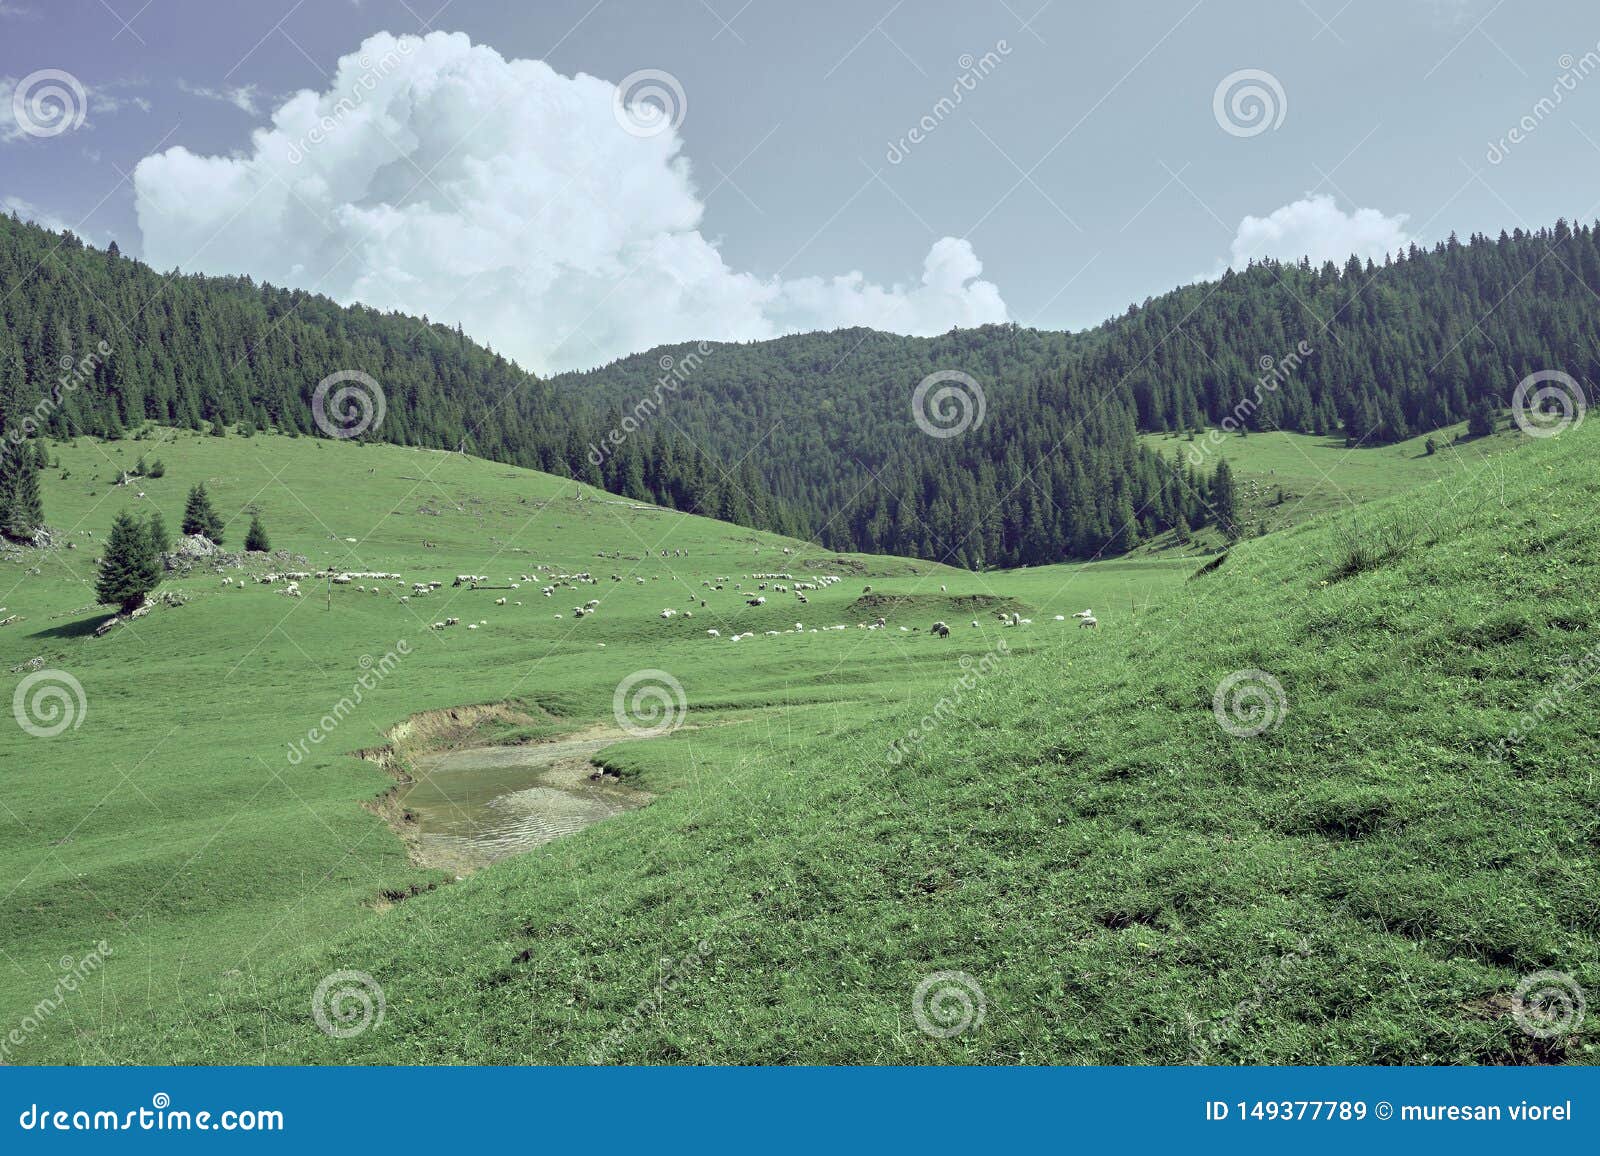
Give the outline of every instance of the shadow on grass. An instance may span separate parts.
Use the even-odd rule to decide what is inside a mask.
[[[27,637],[37,639],[67,639],[91,636],[97,627],[115,615],[100,613],[71,622],[33,632]]]

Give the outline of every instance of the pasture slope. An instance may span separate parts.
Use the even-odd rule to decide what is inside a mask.
[[[790,737],[861,722],[949,682],[960,654],[999,640],[994,620],[941,643],[925,633],[936,616],[952,619],[975,599],[1007,600],[1033,612],[1040,626],[1005,632],[1015,651],[1039,644],[1047,617],[1094,605],[1110,625],[1178,586],[1193,562],[1157,559],[980,576],[912,560],[838,555],[797,541],[635,503],[560,478],[447,452],[264,435],[220,438],[153,428],[144,437],[52,444],[43,497],[56,548],[0,551],[0,647],[7,702],[31,675],[62,671],[82,687],[82,704],[57,736],[34,737],[6,716],[0,742],[0,1025],[28,1027],[0,1061],[127,1062],[126,1023],[212,1015],[217,992],[280,953],[350,931],[402,896],[453,878],[418,867],[376,814],[395,780],[350,752],[377,747],[409,716],[477,704],[511,704],[492,736],[502,741],[553,736],[613,722],[613,690],[630,672],[663,668],[684,686],[695,735],[735,721],[739,741],[697,747],[656,780],[721,774],[716,758],[784,766]],[[109,611],[93,605],[94,560],[117,511],[156,508],[176,534],[189,487],[203,481],[227,523],[225,551],[240,548],[251,510],[259,510],[275,547],[295,557],[215,573],[206,564],[161,586],[190,598],[95,638]],[[753,609],[735,586],[747,572],[838,573],[843,580],[800,605],[791,592]],[[273,569],[398,572],[402,580],[301,581],[302,599],[246,578]],[[883,631],[857,631],[847,609],[866,587],[916,600]],[[89,989],[36,1016],[65,972],[103,940],[111,950]],[[598,581],[542,597],[550,571],[592,573]],[[110,484],[140,459],[165,464],[164,476]],[[467,737],[437,714],[416,729],[435,740]],[[485,574],[496,589],[452,588],[456,574]],[[413,599],[410,584],[431,579],[444,588]],[[335,710],[337,724],[319,741],[308,737]],[[575,621],[572,610],[595,598],[600,612]],[[28,691],[29,700],[63,681],[52,675]],[[700,583],[728,575],[720,593]],[[142,1054],[167,1054],[156,1037]]]
[[[441,454],[189,437],[163,451],[175,493],[209,470],[230,511],[254,499],[290,545],[360,568],[439,571],[414,543],[425,532],[463,570],[489,574],[570,559],[607,581],[598,543],[631,537],[642,556],[671,517],[691,558],[625,560],[644,577],[548,602],[525,584],[526,623],[489,604],[474,635],[432,631],[349,722],[298,767],[284,764],[285,718],[313,722],[415,608],[341,589],[333,609],[197,579],[195,599],[102,640],[26,637],[83,680],[90,709],[81,728],[20,748],[28,767],[8,774],[7,878],[22,878],[3,916],[24,921],[13,963],[47,975],[56,956],[105,936],[117,950],[85,999],[67,1003],[18,1059],[214,1062],[1595,1062],[1593,1027],[1542,1040],[1513,1023],[1510,995],[1523,978],[1548,969],[1600,987],[1596,713],[1600,459],[1594,426],[1467,461],[1420,488],[1248,541],[1189,582],[1201,560],[1164,558],[975,576],[892,559],[838,559],[815,567],[855,573],[813,617],[834,623],[864,586],[914,597],[919,628],[940,597],[1011,597],[1034,610],[1033,628],[958,627],[950,640],[890,631],[764,636],[794,612],[733,601],[688,623],[654,617],[674,578],[767,569],[800,545],[696,519],[601,506],[569,484]],[[648,807],[378,911],[374,896],[432,882],[356,801],[384,787],[371,765],[340,757],[416,710],[513,699],[542,731],[606,715],[617,678],[645,665],[673,671],[688,692],[682,730],[607,750],[602,761],[658,798]],[[320,1031],[311,1009],[318,984],[336,972],[364,972],[383,993],[383,1019],[343,1039]],[[515,522],[522,499],[541,504],[539,555],[496,556],[491,538],[536,550]],[[918,986],[929,999],[965,1030],[939,1037],[917,1027]],[[611,598],[581,628],[551,615],[596,595]],[[439,493],[404,491],[394,472],[435,471]],[[1102,618],[1098,633],[1051,621],[1086,604]],[[74,477],[105,469],[87,443],[71,450]],[[314,512],[255,484],[275,471]],[[758,630],[739,644],[704,638],[703,627]],[[18,588],[46,598],[48,571]],[[29,989],[11,978],[7,1012]]]

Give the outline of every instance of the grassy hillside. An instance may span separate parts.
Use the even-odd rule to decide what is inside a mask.
[[[1241,522],[1248,534],[1255,535],[1263,524],[1270,533],[1324,514],[1354,509],[1368,502],[1412,490],[1434,480],[1464,476],[1480,468],[1485,458],[1525,444],[1523,435],[1508,421],[1495,435],[1467,440],[1465,422],[1392,444],[1367,444],[1351,449],[1342,435],[1317,435],[1283,430],[1225,435],[1213,443],[1210,431],[1194,436],[1152,433],[1141,435],[1142,444],[1170,458],[1211,464],[1225,456],[1235,473]],[[1222,545],[1221,532],[1209,526],[1197,532],[1194,540],[1203,549]],[[1155,540],[1146,550],[1170,550],[1174,544],[1170,532]],[[1435,442],[1435,453],[1427,453],[1428,441]]]
[[[10,695],[40,666],[68,673],[82,685],[86,707],[58,737],[32,737],[7,718],[0,740],[0,1021],[14,1025],[55,986],[63,957],[80,958],[103,938],[114,949],[89,998],[70,1000],[6,1060],[110,1062],[134,1058],[124,1024],[157,1014],[210,1015],[218,985],[236,982],[275,955],[376,921],[390,897],[451,879],[412,864],[401,841],[363,805],[394,785],[376,766],[350,756],[417,711],[510,700],[520,708],[526,738],[610,721],[617,682],[636,669],[667,669],[686,689],[689,733],[708,736],[691,760],[665,754],[652,782],[662,788],[870,718],[959,674],[958,655],[1000,637],[992,618],[973,631],[965,598],[1003,598],[1032,613],[1039,625],[1005,635],[1017,652],[1041,642],[1051,616],[1094,604],[1109,625],[1143,612],[1187,573],[1186,564],[1127,562],[1108,568],[1052,567],[1005,576],[976,575],[903,559],[837,555],[801,542],[628,502],[570,481],[445,452],[264,436],[222,439],[164,430],[150,438],[54,444],[43,497],[59,548],[0,553],[0,626],[0,657]],[[189,486],[203,480],[228,523],[226,550],[240,546],[250,510],[259,510],[277,548],[306,558],[277,568],[399,572],[402,582],[304,583],[305,598],[204,567],[162,586],[191,596],[97,639],[92,631],[109,613],[92,605],[93,562],[116,511],[157,506],[175,532]],[[752,609],[734,586],[747,573],[792,570],[847,578],[801,607],[791,595]],[[868,586],[918,599],[883,632],[858,631],[847,609]],[[399,661],[319,743],[306,735],[389,654]],[[544,599],[537,565],[593,573],[600,582]],[[139,457],[165,462],[165,477],[109,484]],[[452,589],[455,574],[485,574],[502,590]],[[940,616],[962,626],[960,640],[934,640],[925,631]],[[444,582],[443,589],[404,604],[414,580]],[[596,597],[600,613],[575,621],[572,608]],[[700,584],[724,574],[732,580],[721,593]],[[463,626],[436,632],[429,625],[453,615]],[[803,619],[807,633],[766,637]],[[812,634],[808,629],[836,623],[850,630]],[[663,621],[666,606],[695,614]]]
[[[612,748],[606,761],[660,795],[651,806],[359,920],[358,882],[347,883],[348,932],[205,977],[182,1006],[78,1008],[58,1054],[143,1060],[829,1062],[1594,1062],[1593,1028],[1546,1040],[1524,1033],[1508,1014],[1519,979],[1553,968],[1594,991],[1599,981],[1597,724],[1586,677],[1595,668],[1599,475],[1594,426],[1465,468],[1417,491],[1240,545],[1220,565],[1135,613],[1103,615],[1101,631],[1033,631],[1038,649],[999,653],[988,630],[950,639],[969,664],[942,659],[914,679],[856,664],[880,642],[896,647],[894,672],[937,650],[927,636],[865,635],[835,661],[880,694],[870,711],[860,684],[826,702],[804,660],[702,667],[684,681],[728,708],[666,738]],[[352,1039],[326,1037],[308,1011],[317,983],[342,968],[368,972],[386,993],[384,1022]],[[964,1031],[944,1039],[916,1028],[917,986],[954,971],[975,1008]],[[430,696],[436,702],[488,694],[497,650]],[[1240,671],[1267,711],[1254,721],[1213,698]],[[576,698],[591,676],[574,646],[559,685]],[[46,769],[36,807],[48,813],[71,761]],[[387,717],[431,698],[408,685],[372,712]],[[202,744],[230,733],[215,704],[199,711]],[[946,576],[911,576],[904,566],[892,581],[923,593]],[[1108,574],[1095,600],[1132,576]],[[326,854],[333,839],[301,831]]]

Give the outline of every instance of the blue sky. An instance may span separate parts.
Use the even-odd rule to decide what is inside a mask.
[[[1051,328],[1089,326],[1146,297],[1261,253],[1325,257],[1600,213],[1600,10],[1575,2],[1511,5],[1493,0],[1177,0],[1128,5],[1002,0],[957,3],[577,0],[517,6],[464,0],[254,0],[0,0],[0,204],[170,267],[254,275],[454,322],[539,371],[594,364],[659,341],[757,336],[855,322],[915,333],[1003,318]],[[67,119],[54,125],[25,101],[56,85]],[[660,96],[615,104],[616,84],[637,73]]]

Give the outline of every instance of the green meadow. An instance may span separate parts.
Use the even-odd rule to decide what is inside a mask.
[[[1598,1057],[1592,1030],[1539,1039],[1513,1022],[1511,995],[1526,976],[1548,970],[1599,985],[1597,734],[1586,660],[1596,646],[1599,470],[1592,426],[1555,439],[1349,453],[1290,434],[1229,440],[1242,479],[1282,478],[1300,512],[1222,556],[1202,543],[1105,562],[976,574],[909,559],[861,556],[626,501],[569,481],[446,452],[268,436],[215,438],[155,429],[144,438],[53,445],[44,498],[58,546],[5,555],[0,652],[15,687],[36,657],[83,688],[60,735],[0,731],[0,1025],[24,1021],[71,963],[105,943],[105,964],[11,1048],[7,1062],[1590,1063]],[[671,733],[607,747],[597,762],[654,798],[648,805],[461,878],[420,864],[394,818],[392,774],[357,754],[393,742],[398,771],[422,744],[532,741],[614,723],[617,685],[636,671],[664,672],[683,689]],[[302,597],[205,566],[161,586],[190,596],[96,638],[92,563],[115,512],[156,505],[175,529],[186,491],[201,480],[228,522],[227,551],[258,511],[288,569],[399,573],[401,580],[301,581]],[[313,1012],[321,986],[352,972],[383,1005],[356,1035],[326,1032]],[[841,578],[806,599],[751,588],[767,573]],[[163,459],[165,476],[110,484],[138,456]],[[918,1028],[930,1005],[964,1025],[948,1037]],[[555,571],[596,579],[543,596]],[[451,708],[497,704],[505,710],[480,720]],[[456,574],[485,575],[485,590],[451,586]],[[322,723],[360,685],[359,704]]]

